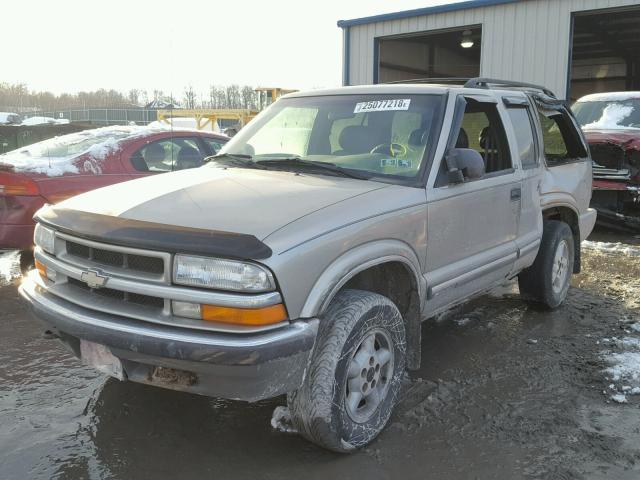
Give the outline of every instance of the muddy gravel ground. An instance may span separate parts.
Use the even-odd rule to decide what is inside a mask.
[[[566,305],[553,312],[540,311],[521,300],[513,284],[423,326],[423,367],[406,378],[402,400],[389,426],[371,446],[351,455],[338,455],[321,450],[293,434],[280,433],[269,426],[273,408],[283,404],[283,398],[252,404],[208,398],[113,380],[82,366],[55,341],[43,339],[39,328],[17,296],[17,254],[0,254],[0,365],[0,479],[52,478],[69,479],[133,478],[370,479],[640,479],[640,238],[597,233],[586,246],[583,273],[575,277]]]

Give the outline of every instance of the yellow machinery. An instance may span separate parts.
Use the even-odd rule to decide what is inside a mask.
[[[181,117],[182,118],[195,118],[197,130],[214,130],[214,126],[218,120],[234,120],[238,130],[244,126],[259,113],[259,110],[243,109],[164,109],[157,111],[157,120],[165,123],[170,124],[171,118]],[[289,89],[260,87],[255,89],[258,94],[258,101],[259,109],[262,110],[275,101],[276,101],[280,96],[297,91]]]

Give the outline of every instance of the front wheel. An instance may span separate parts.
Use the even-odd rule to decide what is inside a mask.
[[[520,292],[525,296],[550,309],[556,309],[565,299],[569,289],[574,266],[575,248],[573,233],[566,223],[554,220],[549,220],[545,223],[539,252],[532,266],[522,271],[518,277]]]
[[[320,446],[336,452],[348,452],[368,444],[383,430],[397,402],[406,356],[405,327],[401,315],[394,303],[382,295],[358,290],[344,290],[338,294],[329,307],[321,323],[308,372],[301,388],[289,395],[288,401],[293,424],[304,437]]]

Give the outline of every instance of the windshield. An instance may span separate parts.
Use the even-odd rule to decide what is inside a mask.
[[[242,155],[263,166],[285,159],[303,159],[309,163],[291,162],[286,165],[291,168],[301,167],[311,163],[332,165],[348,171],[366,173],[368,177],[374,177],[406,179],[416,177],[425,158],[425,154],[436,141],[441,125],[440,115],[444,99],[443,95],[338,95],[334,96],[302,97],[279,100],[239,132],[221,151],[221,155]],[[331,174],[330,170],[321,169],[318,173]]]
[[[632,99],[609,101],[587,101],[575,103],[572,109],[581,127],[586,130],[599,129],[613,129],[640,128],[640,98],[630,98]]]

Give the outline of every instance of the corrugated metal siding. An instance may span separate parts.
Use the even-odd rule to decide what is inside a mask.
[[[627,6],[640,4],[637,0],[521,0],[520,2],[441,13],[351,26],[349,35],[350,39],[349,80],[351,85],[372,83],[374,67],[374,38],[379,37],[416,33],[478,24],[482,25],[481,75],[542,84],[550,88],[560,97],[565,97],[568,68],[571,13],[583,11]]]

